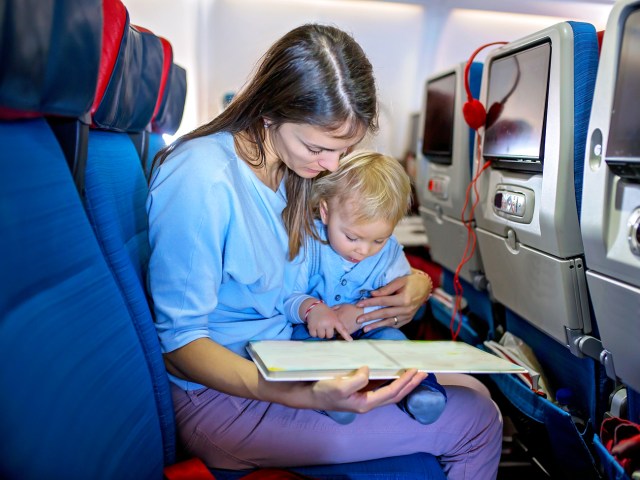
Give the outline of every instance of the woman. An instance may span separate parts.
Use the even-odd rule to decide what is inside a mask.
[[[265,382],[244,349],[250,339],[290,339],[291,327],[282,313],[284,300],[291,294],[299,263],[294,260],[307,236],[315,234],[308,199],[311,180],[324,170],[335,171],[340,158],[377,127],[376,91],[371,65],[356,41],[337,28],[307,24],[286,34],[269,49],[252,79],[219,117],[178,140],[159,155],[148,198],[149,236],[152,250],[148,281],[156,315],[156,323],[171,381],[178,433],[186,449],[212,467],[233,469],[349,462],[424,451],[440,456],[449,478],[492,478],[496,475],[501,439],[499,412],[491,401],[468,387],[447,387],[449,404],[438,421],[428,426],[413,421],[394,405],[426,377],[413,370],[380,389],[364,388],[369,385],[366,366],[347,378],[315,382]],[[390,283],[360,305],[388,307],[361,316],[360,322],[379,319],[378,325],[399,327],[409,322],[432,288],[427,275],[416,273]],[[313,410],[330,410],[366,413],[349,425],[340,425]]]

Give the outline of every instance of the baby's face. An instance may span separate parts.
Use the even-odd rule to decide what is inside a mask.
[[[327,227],[328,241],[333,250],[345,259],[353,263],[357,263],[380,252],[394,230],[394,225],[388,221],[383,219],[364,223],[356,223],[352,220],[351,209],[351,201],[341,205],[336,202],[330,202],[326,209],[321,209],[321,217],[323,222]]]

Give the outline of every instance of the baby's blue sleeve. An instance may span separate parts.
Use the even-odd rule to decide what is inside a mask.
[[[407,275],[411,273],[411,267],[404,253],[402,245],[392,236],[389,241],[391,243],[388,248],[387,252],[388,258],[387,264],[381,279],[382,280],[381,285],[385,285],[398,278]],[[371,307],[365,307],[364,312],[365,314],[385,307],[373,306]],[[363,323],[362,326],[377,321],[376,319],[370,322]]]
[[[389,266],[388,266],[384,275],[384,283],[385,285],[396,279],[411,274],[411,267],[404,252],[402,245],[397,242],[393,236],[390,240],[394,242],[390,251]]]
[[[294,286],[294,293],[287,298],[284,303],[284,314],[287,321],[293,324],[302,324],[304,322],[299,313],[301,304],[307,299],[312,297],[306,293],[308,291],[309,277],[309,262],[304,252],[300,255],[303,259]],[[294,261],[300,261],[298,258]]]

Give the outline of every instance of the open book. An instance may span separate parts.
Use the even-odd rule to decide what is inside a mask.
[[[457,373],[517,373],[526,372],[525,368],[465,343],[450,341],[380,340],[358,340],[351,342],[340,340],[329,341],[253,341],[247,346],[247,350],[263,376],[268,380],[279,381],[312,380],[328,379],[346,375],[362,366],[370,367],[370,379],[389,379],[399,377],[406,369],[413,368],[426,372]]]

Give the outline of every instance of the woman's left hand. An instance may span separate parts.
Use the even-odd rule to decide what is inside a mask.
[[[372,297],[358,302],[357,307],[367,307],[376,306],[385,307],[359,316],[357,320],[359,324],[374,320],[378,321],[365,326],[363,330],[367,332],[373,329],[386,326],[398,328],[411,322],[418,310],[429,296],[432,290],[432,280],[426,273],[414,269],[412,274],[398,278],[386,285],[372,292]]]

